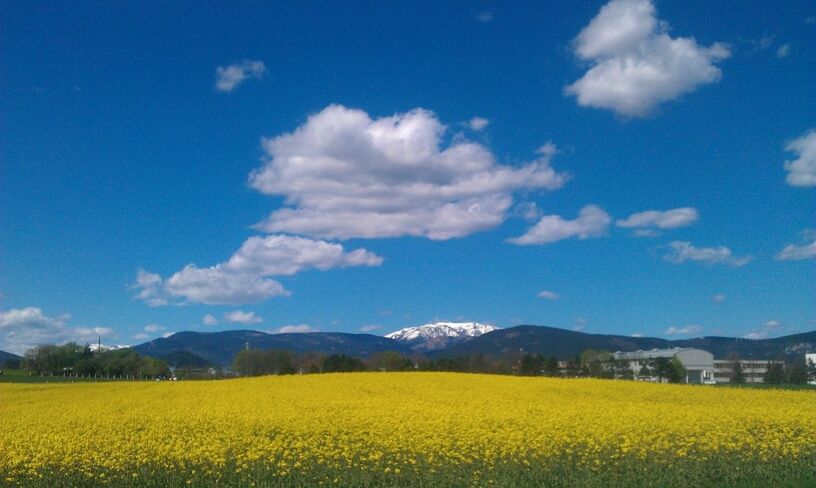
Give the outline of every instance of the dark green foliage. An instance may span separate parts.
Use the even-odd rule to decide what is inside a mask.
[[[731,367],[732,371],[731,374],[730,383],[735,384],[744,384],[746,381],[741,362],[738,360],[734,360]]]
[[[807,368],[805,362],[801,360],[792,363],[788,369],[787,374],[787,383],[795,385],[805,385],[808,381],[808,373]]]
[[[368,361],[369,368],[373,370],[384,371],[411,371],[415,369],[414,362],[409,358],[395,351],[386,351],[384,352],[375,354]]]
[[[560,375],[560,370],[559,366],[558,361],[555,357],[549,357],[544,363],[543,369],[546,376],[554,377]]]
[[[75,343],[68,343],[62,346],[48,345],[36,346],[25,353],[22,366],[32,374],[41,375],[132,378],[159,378],[168,377],[170,372],[166,362],[143,356],[129,348],[98,352],[93,352],[87,345],[81,346]]]
[[[239,352],[236,356],[233,365],[236,371],[240,374],[246,376],[253,376],[274,374],[279,375],[294,374],[296,371],[293,365],[293,357],[291,353],[286,351],[271,349],[267,350],[253,349],[246,349]]]
[[[522,358],[519,367],[519,374],[525,376],[538,376],[542,375],[544,362],[544,358],[540,355],[526,354]]]
[[[782,363],[776,362],[769,365],[767,372],[765,376],[764,383],[768,384],[777,385],[783,384],[786,380],[784,367]]]
[[[351,372],[366,371],[367,369],[364,363],[360,359],[343,354],[329,355],[324,361],[322,369],[324,373],[341,372]]]
[[[681,383],[685,378],[686,372],[682,365],[676,357],[670,358],[656,358],[653,362],[652,368],[652,373],[662,381],[665,380],[671,383]]]

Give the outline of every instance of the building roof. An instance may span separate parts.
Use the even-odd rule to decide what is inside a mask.
[[[624,352],[618,351],[613,354],[614,358],[620,360],[634,360],[660,358],[671,358],[681,352],[690,351],[698,351],[705,352],[701,350],[693,348],[685,348],[675,347],[677,348],[665,349],[661,349],[641,350]]]

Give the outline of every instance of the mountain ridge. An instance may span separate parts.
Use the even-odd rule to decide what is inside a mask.
[[[674,340],[652,337],[637,337],[609,334],[593,334],[537,325],[523,325],[514,327],[494,330],[440,349],[423,351],[412,348],[410,343],[401,342],[387,337],[365,334],[321,332],[274,334],[250,330],[241,330],[214,332],[179,332],[169,337],[156,339],[133,347],[138,353],[162,359],[194,358],[214,365],[229,366],[235,355],[249,343],[249,347],[265,349],[281,349],[297,352],[313,351],[328,354],[346,354],[365,358],[380,352],[394,351],[407,355],[423,353],[430,357],[447,357],[480,354],[497,357],[506,354],[522,352],[553,356],[564,360],[574,358],[586,349],[607,350],[611,352],[659,348],[690,347],[707,350],[717,358],[726,358],[733,354],[744,358],[767,359],[792,358],[802,353],[816,351],[816,331],[807,332],[767,339],[748,339],[713,336]]]
[[[446,348],[454,344],[460,343],[493,331],[499,328],[495,326],[476,322],[444,322],[440,321],[419,326],[407,327],[385,335],[386,338],[393,339],[406,344],[413,350],[420,352],[427,352]]]

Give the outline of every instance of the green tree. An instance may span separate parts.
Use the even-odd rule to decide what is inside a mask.
[[[816,382],[816,362],[808,358],[807,363],[807,375],[808,381],[812,382]]]
[[[542,374],[543,364],[543,359],[541,355],[535,355],[528,353],[521,358],[519,369],[519,374],[525,376],[539,376]]]
[[[745,384],[746,380],[741,361],[738,359],[733,359],[731,365],[731,374],[730,383],[735,384]]]
[[[325,358],[322,369],[324,373],[341,372],[349,372],[366,371],[366,366],[360,359],[343,354],[334,354]]]
[[[785,376],[785,372],[784,368],[783,363],[779,362],[773,362],[769,364],[766,374],[764,378],[764,383],[768,384],[777,385],[783,384],[786,380]]]
[[[543,367],[544,372],[546,376],[555,377],[560,376],[560,370],[558,360],[554,357],[550,357],[545,360]]]
[[[787,376],[787,383],[797,385],[802,385],[807,383],[808,377],[807,368],[804,361],[796,361],[792,363],[788,369]]]

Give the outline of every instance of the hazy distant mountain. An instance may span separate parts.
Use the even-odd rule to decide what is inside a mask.
[[[443,349],[452,345],[466,341],[498,329],[494,326],[475,322],[456,323],[452,322],[438,322],[419,326],[404,328],[384,336],[404,343],[416,351],[430,351]]]
[[[515,327],[493,331],[467,341],[436,352],[435,356],[446,356],[467,355],[480,353],[494,356],[521,351],[566,359],[574,358],[586,349],[617,351],[631,351],[642,349],[684,347],[692,347],[709,351],[717,358],[726,358],[733,354],[745,358],[769,359],[778,358],[791,358],[809,351],[816,351],[816,331],[770,339],[755,340],[723,337],[711,337],[677,340],[670,340],[658,338],[595,334],[591,334],[543,326],[524,325]]]
[[[22,358],[18,355],[7,352],[0,350],[0,367],[4,366],[7,360],[21,360]]]
[[[411,350],[400,342],[384,337],[367,334],[333,333],[298,333],[272,334],[248,330],[236,330],[210,333],[194,332],[180,332],[165,338],[161,338],[133,347],[138,353],[158,358],[167,357],[173,359],[182,357],[180,353],[185,352],[202,359],[210,364],[227,366],[231,364],[236,354],[248,345],[253,348],[264,349],[280,349],[295,352],[313,351],[328,354],[346,354],[364,358],[377,352],[394,351],[408,354]]]

